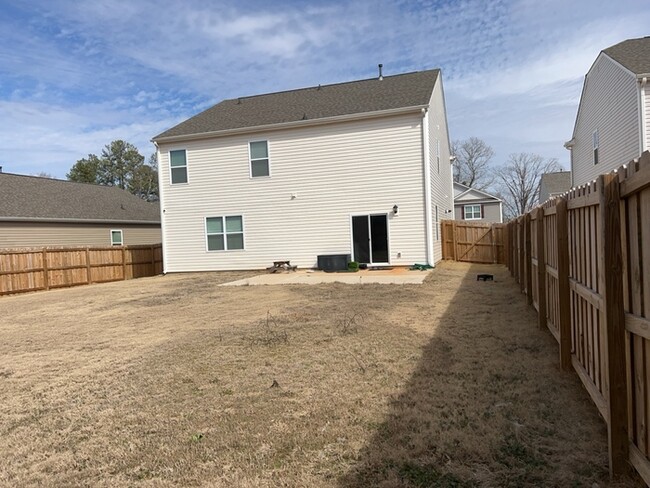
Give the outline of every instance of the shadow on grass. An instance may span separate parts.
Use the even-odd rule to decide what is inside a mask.
[[[434,336],[424,348],[418,365],[402,392],[392,398],[387,414],[348,472],[338,480],[340,487],[396,486],[415,487],[521,486],[603,486],[607,484],[607,449],[604,424],[575,375],[559,371],[557,345],[549,332],[537,330],[536,316],[504,266],[471,265],[447,308],[435,326]],[[443,274],[440,282],[429,281],[426,296],[434,301],[437,286],[444,286],[445,265],[433,272]],[[480,273],[494,273],[494,282],[478,282],[475,276]],[[449,269],[466,269],[452,264]]]

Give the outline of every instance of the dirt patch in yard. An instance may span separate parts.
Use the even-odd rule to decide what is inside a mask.
[[[181,486],[442,486],[608,486],[605,426],[575,375],[559,372],[556,343],[549,333],[537,330],[535,318],[504,269],[443,262],[422,285],[302,285],[263,287],[217,287],[219,283],[249,276],[241,273],[173,275],[0,299],[0,459],[0,485]],[[477,272],[495,273],[496,282],[475,282]],[[634,486],[632,479],[610,486]]]

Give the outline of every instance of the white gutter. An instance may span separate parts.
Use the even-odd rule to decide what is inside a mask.
[[[645,76],[639,79],[639,108],[640,146],[640,150],[639,154],[643,153],[643,151],[647,149],[646,139],[647,129],[647,121],[645,116],[646,98],[646,88],[648,80],[648,77]]]
[[[68,223],[91,224],[126,224],[149,225],[160,225],[160,221],[125,220],[95,219],[65,218],[51,218],[29,217],[0,217],[0,222],[33,222],[56,223]]]
[[[429,141],[429,114],[427,108],[422,108],[423,115],[422,124],[422,142],[424,173],[424,194],[425,216],[425,231],[427,264],[435,267],[435,262],[433,254],[433,239],[431,199],[431,183],[430,164]]]
[[[155,143],[164,143],[186,141],[209,138],[263,131],[267,131],[298,127],[304,127],[327,124],[346,121],[358,120],[410,113],[426,110],[427,105],[420,105],[418,106],[406,107],[370,112],[343,115],[306,120],[302,120],[280,123],[238,128],[191,134],[163,137],[155,137],[151,141]]]

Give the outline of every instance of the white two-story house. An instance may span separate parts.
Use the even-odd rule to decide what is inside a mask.
[[[607,173],[640,156],[643,151],[650,148],[650,89],[648,85],[650,80],[650,37],[635,39],[629,39],[606,49],[601,52],[586,75],[572,137],[565,145],[571,152],[572,186],[578,186],[593,180],[600,174]]]
[[[315,268],[320,255],[348,255],[351,260],[376,266],[421,263],[435,264],[441,257],[440,219],[453,212],[452,172],[442,79],[439,69],[369,79],[226,100],[154,137],[159,165],[161,213],[165,272],[262,269],[285,259],[300,267]]]

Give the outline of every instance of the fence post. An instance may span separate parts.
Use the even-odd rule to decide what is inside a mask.
[[[518,265],[518,279],[520,286],[520,291],[523,293],[525,290],[524,272],[525,270],[525,254],[524,250],[525,246],[525,229],[523,219],[525,217],[521,216],[517,218],[518,234],[518,242],[517,242],[519,262]]]
[[[122,257],[122,267],[123,275],[122,279],[124,280],[128,279],[126,277],[126,250],[124,246],[123,245],[121,251]]]
[[[510,235],[509,232],[507,224],[501,227],[501,242],[503,242],[503,263],[510,269],[510,251],[508,248],[508,240]]]
[[[151,245],[151,271],[150,276],[155,276],[156,267],[155,266],[155,256],[154,245]]]
[[[546,275],[545,238],[544,227],[544,208],[540,205],[537,209],[536,226],[537,247],[538,281],[538,291],[537,295],[538,299],[538,325],[540,329],[545,329],[547,325],[546,320],[547,316],[546,303],[546,285],[545,281]]]
[[[91,277],[92,275],[91,271],[90,258],[90,252],[89,247],[86,247],[86,255],[85,253],[86,259],[87,280],[88,285],[92,283]]]
[[[572,366],[571,363],[571,322],[570,299],[569,274],[568,218],[567,201],[565,196],[556,200],[556,223],[558,282],[559,313],[560,355],[560,362],[562,370],[570,370]]]
[[[525,251],[526,259],[525,263],[526,267],[526,286],[527,302],[529,306],[533,303],[532,288],[532,244],[531,231],[532,225],[530,212],[524,215],[525,231]]]
[[[603,259],[599,274],[604,308],[602,314],[606,328],[607,386],[606,396],[609,420],[608,425],[609,460],[610,476],[615,476],[626,473],[628,469],[628,425],[626,360],[625,337],[626,332],[625,323],[622,275],[623,268],[621,237],[620,197],[618,175],[610,174],[599,176],[598,181],[601,232],[599,237]]]
[[[456,261],[458,257],[457,240],[457,234],[456,236],[457,230],[455,221],[452,221],[452,238],[453,256],[453,260]]]
[[[510,265],[510,273],[513,278],[515,275],[515,253],[514,244],[515,230],[513,221],[508,223],[509,229],[509,243],[510,253],[509,257]]]
[[[44,288],[45,290],[49,290],[49,275],[48,264],[47,249],[43,247],[42,254],[42,258],[43,266],[42,264],[43,274],[43,280]]]

